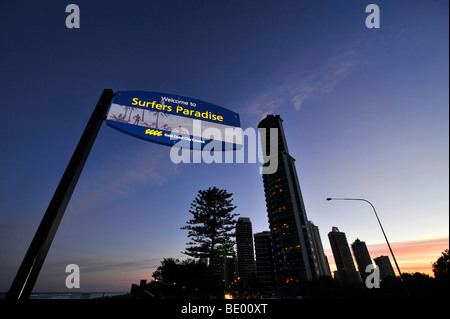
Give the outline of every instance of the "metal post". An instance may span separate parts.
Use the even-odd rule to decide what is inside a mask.
[[[114,92],[109,89],[105,89],[102,94],[81,137],[69,163],[39,226],[21,265],[12,284],[10,289],[6,295],[6,299],[28,299],[36,281],[64,213],[91,149],[94,143],[99,130],[106,116],[106,113],[114,96]]]

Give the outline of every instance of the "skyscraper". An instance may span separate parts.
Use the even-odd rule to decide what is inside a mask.
[[[387,277],[390,276],[395,277],[395,273],[389,258],[388,256],[383,256],[383,255],[376,258],[374,258],[375,263],[379,269],[380,271],[380,279],[383,280]]]
[[[258,127],[261,133],[264,161],[273,160],[274,154],[270,154],[271,147],[277,146],[278,167],[273,174],[262,174],[272,243],[273,257],[277,290],[280,295],[284,296],[307,295],[307,281],[317,278],[319,273],[317,261],[312,246],[312,241],[307,224],[307,217],[295,166],[295,159],[289,155],[288,148],[280,115],[269,115],[259,123]],[[278,132],[277,145],[270,145],[271,127]],[[266,167],[273,163],[265,163]]]
[[[215,260],[214,277],[218,280],[224,283],[225,288],[226,287],[230,286],[235,279],[236,275],[235,267],[236,262],[236,258],[234,257],[225,256],[215,257]]]
[[[241,287],[248,287],[249,282],[251,275],[254,271],[255,264],[254,260],[253,239],[252,225],[250,219],[245,217],[239,217],[236,226],[236,235],[237,257],[237,275],[239,279],[239,283]]]
[[[360,241],[358,238],[351,244],[353,252],[358,268],[361,277],[364,282],[366,278],[366,276],[370,273],[366,273],[366,267],[371,264],[372,264],[372,261],[369,252],[365,243],[366,242]]]
[[[265,231],[258,233],[254,234],[255,251],[256,263],[256,278],[258,283],[263,289],[266,294],[274,293],[274,273],[272,253],[271,237],[269,231]]]
[[[318,226],[314,225],[313,221],[308,221],[308,224],[310,231],[312,239],[312,242],[317,260],[319,271],[319,276],[330,276],[331,278],[331,273],[327,257],[324,252]]]
[[[347,284],[357,284],[361,282],[361,279],[359,275],[356,270],[350,250],[345,233],[339,231],[338,227],[332,227],[332,231],[328,235],[330,242],[338,273],[338,278],[342,283]]]

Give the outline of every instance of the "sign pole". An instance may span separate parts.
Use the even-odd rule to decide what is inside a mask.
[[[21,265],[12,284],[10,289],[6,295],[6,299],[28,299],[31,293],[45,259],[57,230],[86,161],[108,110],[114,96],[114,92],[109,89],[105,89],[102,94],[81,137],[69,163],[39,226]]]

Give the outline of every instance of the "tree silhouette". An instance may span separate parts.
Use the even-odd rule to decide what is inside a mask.
[[[443,280],[449,280],[449,251],[447,248],[438,259],[437,261],[432,264],[432,269],[434,273],[436,279]]]
[[[232,219],[239,215],[231,212],[237,207],[232,204],[232,194],[220,189],[213,187],[206,190],[199,190],[198,195],[191,204],[191,208],[189,211],[193,216],[182,229],[188,231],[188,238],[192,239],[187,244],[188,246],[183,253],[194,258],[209,258],[209,263],[206,282],[207,282],[206,294],[209,295],[214,289],[214,274],[216,267],[216,261],[219,257],[230,256],[234,256],[234,252],[236,220]]]
[[[156,129],[159,129],[159,126],[158,123],[160,115],[162,117],[167,117],[171,116],[167,113],[159,111],[154,111],[152,112],[155,117],[156,115]],[[163,101],[161,101],[161,104],[163,104]]]
[[[232,194],[214,187],[199,191],[197,196],[194,200],[189,211],[194,217],[186,223],[189,224],[180,228],[189,231],[188,237],[192,240],[186,244],[189,245],[183,253],[192,257],[197,258],[202,257],[211,259],[220,256],[230,256],[234,255],[234,243],[236,220],[233,218],[239,215],[231,212],[237,207],[232,204]]]
[[[126,121],[126,118],[128,110],[132,108],[128,106],[125,106],[125,112],[123,116],[124,121]]]
[[[128,121],[126,122],[130,122],[131,120],[131,116],[134,109],[133,107],[129,107],[130,111]]]
[[[157,270],[153,272],[153,277],[155,278],[156,282],[160,284],[162,289],[161,293],[164,295],[188,297],[199,296],[205,293],[205,285],[207,270],[206,265],[202,263],[198,263],[191,259],[181,261],[173,258],[164,258]]]

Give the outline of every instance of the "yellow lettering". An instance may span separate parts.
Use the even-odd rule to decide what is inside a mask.
[[[133,98],[133,102],[132,105],[137,105],[138,103],[138,98]]]
[[[176,108],[175,112],[177,113],[181,113],[186,116],[208,119],[215,121],[223,122],[223,116],[217,115],[209,111],[202,112],[195,110],[184,108],[183,107],[178,105]],[[172,106],[168,105],[157,104],[155,107],[159,110],[165,110],[168,112],[172,112]]]
[[[159,110],[163,109],[162,108],[162,105],[160,104],[156,104],[155,108]]]
[[[158,136],[162,136],[162,131],[155,130],[151,129],[147,129],[145,132],[145,134]]]

